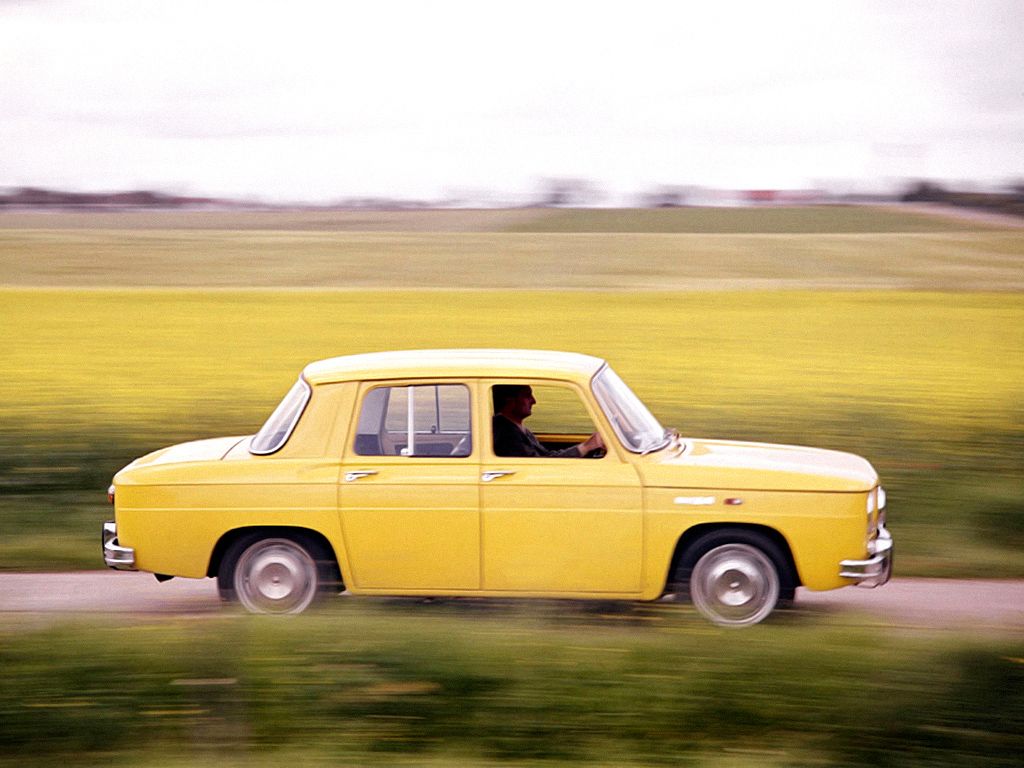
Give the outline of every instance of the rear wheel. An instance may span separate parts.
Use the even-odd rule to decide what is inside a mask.
[[[291,614],[302,612],[332,585],[333,561],[322,545],[310,537],[300,534],[270,535],[255,532],[241,538],[229,547],[218,571],[218,585],[223,599],[240,602],[248,611],[255,613]]]
[[[690,599],[701,614],[715,624],[738,627],[756,624],[770,615],[782,599],[791,595],[793,590],[785,560],[774,543],[766,537],[751,531],[723,530],[710,533],[696,541],[687,552],[676,579],[687,587]]]

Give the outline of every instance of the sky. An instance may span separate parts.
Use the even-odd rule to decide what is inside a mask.
[[[0,0],[0,187],[42,186],[87,191],[152,189],[179,194],[240,197],[278,202],[329,202],[358,197],[522,199],[556,178],[588,179],[610,201],[670,184],[736,189],[878,189],[926,178],[953,184],[995,186],[1024,179],[1024,0],[678,2],[396,2],[180,0]]]

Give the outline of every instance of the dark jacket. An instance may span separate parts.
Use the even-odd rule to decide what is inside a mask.
[[[493,439],[494,451],[497,456],[516,457],[552,457],[581,458],[578,446],[573,446],[557,451],[552,451],[544,447],[532,432],[525,428],[521,428],[500,413],[492,418]]]

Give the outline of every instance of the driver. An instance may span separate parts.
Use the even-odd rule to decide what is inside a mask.
[[[492,389],[495,415],[492,420],[494,451],[497,456],[547,457],[581,458],[591,452],[605,447],[601,436],[596,432],[580,444],[556,451],[549,450],[543,446],[532,432],[523,425],[523,420],[531,415],[533,406],[536,402],[533,396],[531,387],[527,385],[496,385]]]

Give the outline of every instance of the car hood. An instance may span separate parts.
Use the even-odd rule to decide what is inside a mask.
[[[132,469],[140,467],[148,467],[160,465],[221,460],[237,445],[248,438],[235,436],[207,439],[183,443],[160,449],[137,459],[124,469]]]
[[[877,484],[878,476],[871,464],[863,458],[850,453],[797,446],[718,440],[684,439],[682,448],[669,448],[649,456],[640,466],[645,485],[657,487],[710,488],[754,490],[826,491],[854,492],[866,491]]]

